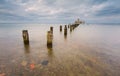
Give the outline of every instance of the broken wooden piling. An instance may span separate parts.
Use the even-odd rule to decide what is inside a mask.
[[[62,30],[62,25],[60,25],[60,33]]]
[[[52,31],[48,31],[47,34],[47,46],[48,48],[52,48],[53,35]]]
[[[69,29],[69,24],[68,27]]]
[[[65,25],[64,30],[67,30],[67,25]]]
[[[29,44],[29,37],[28,30],[23,30],[22,32],[24,44]]]
[[[71,24],[70,27],[70,32],[72,32],[73,28]]]
[[[50,30],[53,34],[53,27],[50,27]]]
[[[67,26],[65,24],[64,31],[64,36],[66,39],[67,35]]]

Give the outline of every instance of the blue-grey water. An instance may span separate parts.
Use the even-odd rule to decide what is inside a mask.
[[[82,24],[80,25],[72,31],[70,33],[70,31],[69,27],[67,31],[68,31],[66,36],[64,36],[64,29],[63,29],[61,33],[59,29],[60,24],[11,24],[13,23],[9,24],[5,23],[7,24],[0,24],[0,73],[4,73],[8,76],[120,76],[120,28],[120,24]],[[52,26],[54,27],[53,34],[53,44],[52,48],[47,48],[47,31],[49,31],[51,25]],[[22,30],[25,30],[23,29],[27,29],[29,33],[30,44],[28,45],[24,45],[22,35]],[[64,25],[62,25],[63,27],[64,28]]]

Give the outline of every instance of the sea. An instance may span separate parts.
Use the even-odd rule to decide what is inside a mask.
[[[67,34],[64,33],[64,28],[66,24],[38,24],[32,23],[34,24],[28,23],[0,23],[0,74],[4,73],[7,76],[120,76],[120,24],[91,24],[81,24],[73,30],[71,30],[67,25]],[[47,33],[50,29],[51,25],[53,28],[53,38],[51,47],[47,47]],[[29,44],[24,44],[23,40],[22,31],[24,30],[28,30],[29,38]],[[62,25],[62,31],[60,31],[60,25]]]

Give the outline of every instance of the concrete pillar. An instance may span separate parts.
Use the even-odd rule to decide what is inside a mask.
[[[29,44],[29,37],[28,30],[23,30],[22,32],[24,44]]]

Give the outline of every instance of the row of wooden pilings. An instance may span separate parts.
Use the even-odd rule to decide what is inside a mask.
[[[52,28],[51,26],[49,31],[47,31],[47,46],[48,48],[52,48],[53,42],[53,26]],[[65,25],[64,28],[64,35],[66,38],[67,34],[67,30],[70,29],[70,32],[75,29],[75,28],[79,26],[79,24],[73,24],[71,25]],[[25,45],[29,45],[29,35],[28,30],[23,30],[22,33],[23,37],[23,41]],[[62,32],[63,28],[62,30],[62,25],[60,25],[60,32]]]

